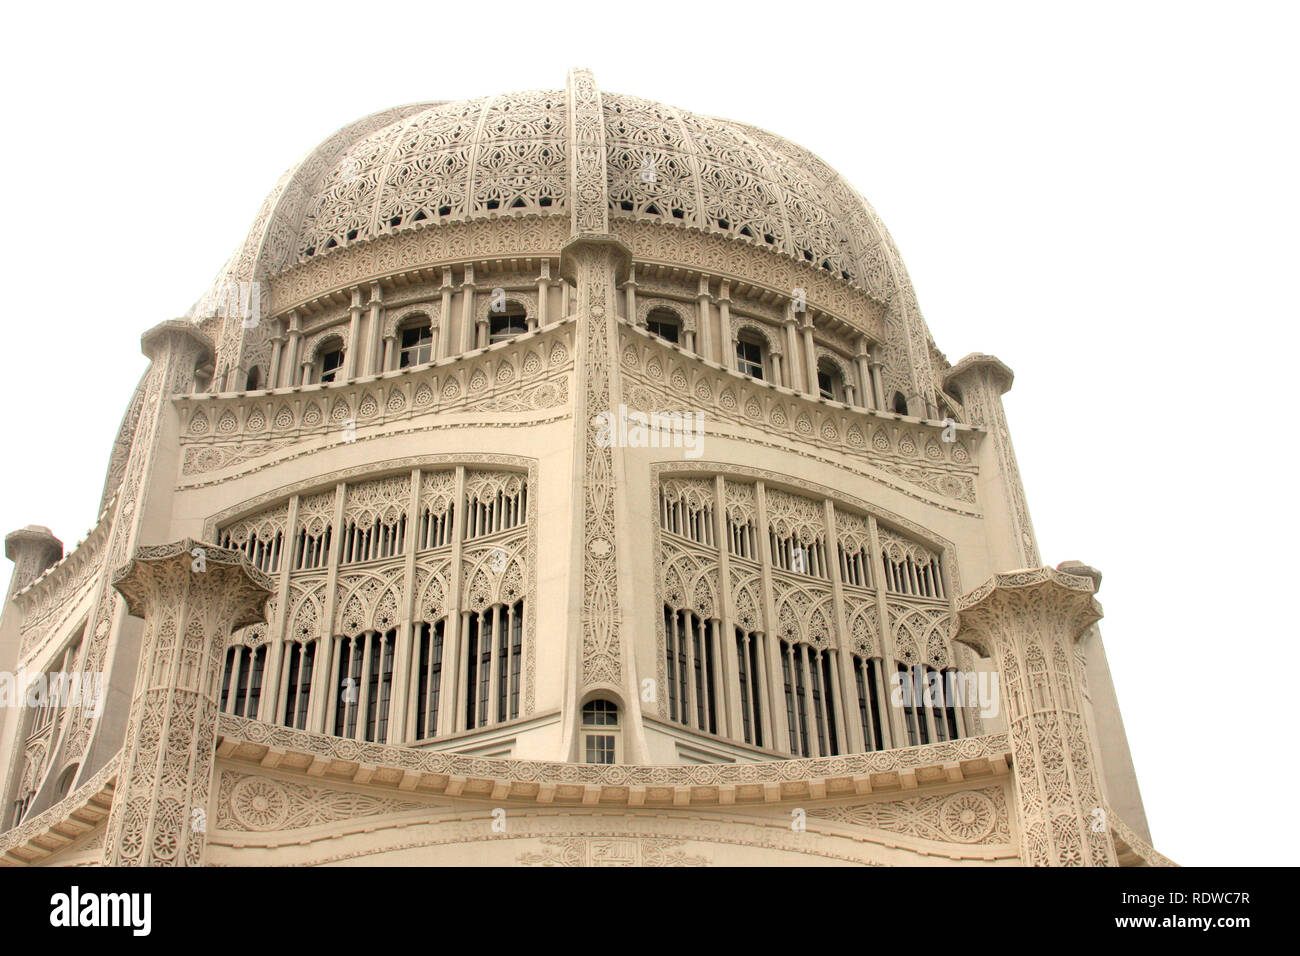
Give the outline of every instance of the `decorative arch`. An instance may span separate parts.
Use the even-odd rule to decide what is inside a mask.
[[[422,302],[385,311],[382,329],[382,338],[395,338],[405,326],[409,324],[408,320],[415,316],[422,316],[428,319],[432,330],[437,330],[441,328],[441,303]]]
[[[778,356],[783,355],[779,335],[765,323],[760,320],[746,316],[732,314],[731,319],[731,341],[733,345],[739,338],[741,334],[748,331],[763,339],[770,354]]]
[[[323,346],[332,340],[337,339],[341,347],[346,351],[347,347],[347,337],[341,326],[332,326],[315,334],[309,338],[303,354],[303,362],[314,364],[319,360]]]
[[[505,290],[505,300],[507,307],[513,303],[524,310],[526,321],[530,329],[536,325],[538,310],[537,292]],[[477,317],[478,322],[489,322],[495,313],[491,309],[493,298],[490,289],[481,290],[476,303]]]
[[[635,322],[638,327],[643,328],[647,326],[650,312],[660,310],[672,313],[681,324],[684,332],[695,333],[696,327],[695,310],[680,303],[672,300],[653,298],[638,298]]]
[[[824,346],[818,345],[815,349],[815,357],[818,368],[824,362],[835,367],[841,376],[844,385],[856,389],[857,385],[856,376],[849,363],[838,353]]]

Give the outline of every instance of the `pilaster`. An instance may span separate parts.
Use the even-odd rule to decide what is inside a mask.
[[[168,545],[141,547],[111,581],[126,601],[128,613],[144,619],[139,662],[122,759],[107,828],[103,860],[106,865],[153,866],[202,865],[214,758],[219,688],[226,644],[232,630],[265,620],[265,605],[275,586],[272,578],[252,566],[240,552],[186,539]]]
[[[1085,717],[1082,694],[1074,659],[1076,642],[1103,614],[1094,597],[1095,585],[1090,577],[1042,567],[999,574],[958,601],[959,629],[956,638],[992,658],[1001,676],[1003,703],[1013,757],[1013,777],[1020,817],[1020,846],[1023,863],[1038,866],[1113,866],[1118,864],[1105,817],[1099,773]]]

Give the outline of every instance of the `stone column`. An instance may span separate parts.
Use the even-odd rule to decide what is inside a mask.
[[[541,269],[538,280],[538,305],[536,319],[536,327],[545,327],[549,322],[549,292],[552,282],[550,272],[550,259],[544,259],[541,264]]]
[[[785,349],[789,356],[787,366],[787,382],[777,381],[794,391],[801,392],[806,392],[799,355],[797,324],[792,304],[788,304],[783,324],[785,331]]]
[[[602,99],[591,72],[577,69],[570,71],[567,87],[569,115],[569,169],[571,186],[570,237],[561,248],[560,276],[572,283],[576,293],[574,431],[573,456],[575,511],[570,560],[568,633],[575,636],[566,649],[568,671],[562,724],[563,752],[577,758],[580,732],[576,705],[592,691],[605,687],[622,696],[627,715],[624,741],[630,761],[641,761],[644,750],[636,672],[622,613],[633,585],[618,543],[627,540],[625,454],[601,439],[596,417],[619,407],[621,397],[617,312],[618,286],[626,279],[632,252],[611,234]]]
[[[639,322],[637,314],[636,293],[637,283],[635,277],[635,264],[630,264],[628,268],[628,278],[624,284],[625,298],[625,317],[628,323],[643,327],[643,323]]]
[[[344,379],[350,381],[364,373],[364,364],[361,360],[361,317],[364,310],[362,304],[362,295],[360,287],[353,287],[351,291],[350,320],[348,337],[346,346]]]
[[[272,322],[272,335],[269,340],[272,345],[272,354],[264,388],[273,390],[279,386],[280,373],[283,354],[283,347],[287,340],[284,333],[282,320],[277,319]]]
[[[1095,585],[1090,575],[1062,573],[1047,566],[997,575],[958,601],[959,628],[956,639],[991,657],[1001,676],[1001,695],[1013,759],[1013,775],[1020,817],[1020,855],[1026,866],[1113,866],[1118,864],[1103,809],[1100,774],[1085,717],[1082,694],[1074,661],[1076,641],[1103,615],[1094,597]]]
[[[474,314],[476,288],[473,264],[468,262],[465,267],[464,280],[461,287],[462,302],[461,325],[462,340],[461,345],[461,352],[473,351],[477,347],[476,336],[476,326]]]
[[[270,577],[252,566],[241,552],[187,539],[170,544],[138,548],[133,558],[115,573],[112,584],[124,597],[130,614],[144,619],[135,687],[104,849],[105,866],[202,866],[207,828],[216,822],[207,819],[218,715],[218,698],[227,640],[234,629],[265,620],[265,605],[275,586]]]
[[[298,313],[294,311],[289,314],[289,324],[287,334],[288,339],[285,358],[283,360],[284,370],[281,374],[283,379],[277,383],[278,386],[293,386],[301,384],[305,384],[299,376],[302,359],[301,355],[302,343],[302,332]]]
[[[700,354],[707,360],[716,361],[717,357],[713,343],[710,303],[712,299],[708,276],[702,275],[698,279],[697,304],[697,323],[699,330]],[[722,341],[721,346],[724,352],[729,351],[734,352],[734,345],[729,342],[730,329],[724,324],[721,328]]]
[[[449,266],[442,269],[442,283],[440,287],[441,303],[438,319],[439,333],[435,358],[439,360],[449,357],[451,353],[452,343],[451,332],[453,325],[451,312],[454,287],[452,280],[452,272]]]
[[[4,539],[6,557],[14,563],[5,604],[9,603],[15,593],[28,585],[63,557],[63,543],[43,526],[30,525],[10,533]]]
[[[865,338],[860,336],[858,340],[858,346],[855,358],[859,379],[861,400],[858,404],[867,409],[873,409],[878,407],[875,402],[874,390],[869,366],[870,358],[869,347]]]
[[[1001,500],[1005,505],[1013,536],[1011,556],[1020,567],[1035,567],[1041,562],[1028,510],[1026,498],[1008,428],[1001,398],[1011,387],[1014,373],[993,355],[972,354],[963,359],[944,375],[944,387],[958,392],[970,425],[986,427],[996,459],[990,478],[1002,486]],[[982,481],[985,470],[981,465]]]
[[[362,374],[369,375],[377,374],[386,370],[383,360],[383,308],[382,287],[377,283],[373,283],[370,288],[369,301],[369,322],[366,364]]]
[[[805,313],[801,327],[804,356],[806,391],[809,396],[818,397],[820,393],[818,384],[816,351],[815,344],[813,319],[811,313]]]

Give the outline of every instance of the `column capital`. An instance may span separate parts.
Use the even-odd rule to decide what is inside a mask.
[[[143,333],[141,337],[142,352],[152,361],[156,361],[164,354],[168,347],[186,346],[199,352],[201,357],[210,360],[216,354],[212,340],[190,321],[183,319],[174,319],[162,322]]]
[[[29,585],[64,556],[63,543],[45,526],[30,525],[6,535],[4,540],[5,556],[15,564],[8,589],[11,596]]]
[[[169,544],[140,547],[110,580],[125,599],[130,614],[144,619],[136,677],[114,798],[106,828],[103,861],[106,865],[195,866],[204,862],[221,680],[226,645],[233,629],[264,621],[267,600],[274,592],[274,579],[251,565],[244,553],[186,538]]]
[[[18,561],[22,553],[30,549],[42,549],[57,553],[56,561],[62,557],[63,547],[61,540],[54,536],[51,530],[43,526],[29,525],[9,533],[4,540],[6,557],[12,561]]]
[[[632,253],[630,248],[620,240],[613,236],[579,235],[566,240],[561,248],[560,273],[562,278],[572,283],[577,282],[574,256],[581,252],[591,250],[603,250],[614,256],[616,265],[615,284],[624,282],[632,260]]]
[[[1116,852],[1105,824],[1104,800],[1075,657],[1075,641],[1103,614],[1095,599],[1096,571],[1074,561],[1061,570],[1043,566],[998,574],[957,601],[958,631],[956,639],[993,658],[1002,688],[999,694],[1013,754],[1013,776],[1020,815],[1020,853],[1023,864],[1039,866],[1116,866]]]
[[[1075,640],[1091,625],[1103,616],[1102,608],[1094,597],[1096,586],[1088,571],[1100,575],[1092,569],[1079,564],[1076,570],[1059,570],[1046,566],[995,574],[983,584],[960,598],[957,603],[958,629],[956,639],[973,647],[982,655],[996,658],[996,645],[999,635],[1008,634],[1008,622],[1018,618],[1024,625],[1040,629],[1046,624],[1054,624],[1067,630],[1070,641]]]
[[[198,584],[203,591],[220,597],[223,616],[228,618],[230,630],[265,620],[264,602],[275,593],[275,579],[251,564],[242,552],[187,538],[169,544],[139,547],[129,561],[117,569],[111,580],[112,585],[126,600],[128,612],[133,616],[146,617],[174,585],[183,580],[191,586]]]
[[[998,386],[999,394],[1005,394],[1013,384],[1014,374],[1010,368],[994,356],[981,353],[972,353],[961,360],[943,375],[942,384],[945,390],[951,384],[955,384],[960,388],[962,384],[982,373]]]

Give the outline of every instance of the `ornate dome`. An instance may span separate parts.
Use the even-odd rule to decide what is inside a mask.
[[[415,104],[374,114],[335,133],[286,174],[263,205],[249,236],[217,281],[269,279],[297,264],[359,242],[437,224],[488,217],[568,215],[573,185],[569,180],[569,117],[565,89],[495,95],[460,102]],[[725,236],[787,256],[854,285],[884,302],[909,285],[889,236],[872,208],[842,177],[809,151],[756,127],[696,114],[638,97],[602,92],[610,216],[648,219]]]

